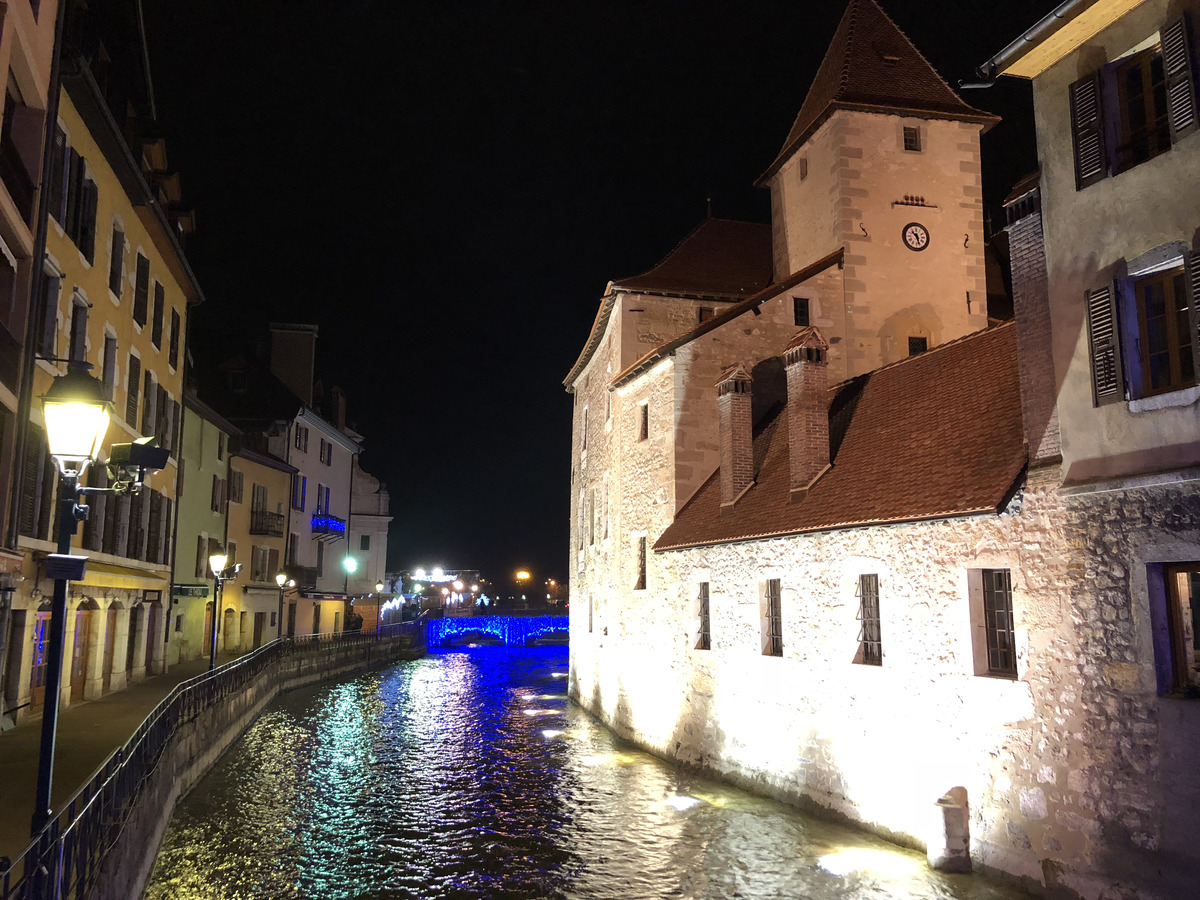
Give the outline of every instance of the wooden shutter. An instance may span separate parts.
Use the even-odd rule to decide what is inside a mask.
[[[1200,259],[1200,250],[1194,249],[1184,255],[1185,279],[1189,296],[1188,308],[1190,333],[1194,364],[1194,373],[1197,384],[1200,384],[1200,307]]]
[[[71,316],[68,358],[75,362],[83,362],[86,358],[86,346],[88,311],[88,307],[80,302],[74,302],[71,306]]]
[[[1106,177],[1107,173],[1104,139],[1104,125],[1101,86],[1101,76],[1098,72],[1072,84],[1069,89],[1070,113],[1077,190],[1084,188]]]
[[[268,576],[266,580],[273,580],[274,575],[280,571],[280,553],[278,549],[272,548],[268,550],[268,558],[267,562]]]
[[[1197,108],[1194,75],[1192,67],[1190,37],[1186,18],[1182,18],[1161,30],[1161,49],[1166,78],[1168,111],[1171,138],[1173,142],[1197,129]]]
[[[115,391],[117,339],[110,335],[106,335],[104,347],[103,372],[103,382],[105,390],[105,395],[108,400],[113,400]]]
[[[147,319],[148,296],[149,290],[149,259],[139,253],[136,258],[134,303],[133,310],[133,317],[138,326],[144,326]]]
[[[89,516],[84,525],[84,545],[87,549],[97,552],[102,552],[107,506],[109,498],[105,493],[87,494],[87,501],[90,509]],[[95,464],[89,470],[88,476],[89,486],[105,489],[108,485],[107,470],[103,464]]]
[[[161,532],[161,562],[165,565],[172,565],[174,548],[173,533],[174,520],[173,515],[173,509],[174,505],[172,500],[163,495],[163,505],[164,511]]]
[[[62,129],[56,128],[52,145],[48,181],[49,203],[49,211],[60,225],[64,224],[63,192],[64,184],[64,168],[66,163],[67,153],[66,137]]]
[[[73,241],[77,241],[80,215],[83,174],[84,167],[82,157],[72,148],[68,148],[66,200],[64,229]]]
[[[1115,286],[1110,284],[1087,293],[1088,333],[1094,401],[1097,406],[1124,399],[1124,387],[1118,331],[1118,321]]]
[[[57,357],[56,346],[57,315],[61,289],[61,278],[55,274],[43,273],[44,283],[43,300],[44,304],[40,351],[43,356],[50,357]]]
[[[149,512],[146,542],[146,561],[156,563],[160,561],[160,528],[162,521],[162,495],[156,491],[151,491],[149,495]]]
[[[215,473],[212,477],[212,488],[210,502],[210,509],[215,512],[218,512],[220,507],[220,496],[221,490],[219,477]]]
[[[197,539],[197,552],[195,570],[195,577],[200,578],[206,577],[208,564],[208,545],[207,538],[203,535],[199,535]]]
[[[43,458],[41,476],[38,518],[35,536],[43,540],[50,540],[54,538],[52,527],[54,516],[54,508],[58,479],[58,469],[43,440],[41,453]]]
[[[131,495],[130,509],[129,513],[127,541],[125,556],[132,559],[142,559],[144,547],[144,531],[142,523],[145,492],[144,490]]]
[[[151,372],[146,371],[144,376],[143,409],[141,432],[142,436],[154,436],[155,416],[157,408],[157,385]]]
[[[117,541],[120,517],[120,498],[114,495],[109,495],[106,500],[104,519],[104,528],[102,538],[102,552],[115,555],[117,551]]]
[[[139,359],[131,354],[129,358],[128,385],[127,402],[125,414],[126,424],[132,429],[136,429],[137,419],[139,390],[141,381],[141,364]]]
[[[154,429],[154,434],[160,447],[164,445],[167,423],[166,419],[169,406],[169,400],[166,391],[161,385],[156,383],[156,409]]]
[[[21,487],[19,513],[19,530],[22,535],[35,536],[39,506],[39,498],[42,481],[42,469],[45,457],[42,431],[40,427],[30,424],[26,433],[25,450],[21,475]]]
[[[94,258],[98,196],[97,186],[94,182],[85,178],[83,181],[78,246],[81,252],[90,264],[94,264]]]

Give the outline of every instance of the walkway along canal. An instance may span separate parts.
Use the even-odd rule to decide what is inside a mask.
[[[979,876],[949,876],[929,870],[923,855],[683,771],[623,744],[566,697],[567,647],[522,648],[492,646],[440,652],[334,684],[326,683],[286,694],[275,701],[178,806],[167,831],[145,896],[153,900],[246,897],[281,898],[579,898],[589,900],[640,900],[644,898],[806,898],[810,900],[1014,900],[1027,895]]]
[[[124,900],[140,895],[153,861],[152,849],[157,846],[178,798],[187,792],[279,693],[329,679],[342,678],[424,653],[424,622],[391,625],[369,634],[314,635],[271,642],[251,654],[178,685],[152,712],[129,740],[106,761],[14,862],[0,861],[0,899],[31,900],[54,897]]]

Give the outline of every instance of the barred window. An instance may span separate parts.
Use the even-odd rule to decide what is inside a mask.
[[[763,655],[781,657],[783,653],[781,603],[781,583],[779,579],[769,579],[766,584],[763,629],[764,644]]]
[[[1010,572],[1006,569],[984,569],[982,573],[985,627],[986,631],[988,674],[1012,678],[1017,676],[1014,622]]]
[[[859,650],[856,662],[868,665],[882,666],[882,654],[878,586],[878,576],[874,574],[864,574],[859,577],[858,590],[860,601],[859,617],[860,621]]]
[[[637,563],[638,577],[634,589],[637,590],[645,590],[647,586],[647,538],[643,536],[638,537],[637,554]]]
[[[707,581],[699,584],[697,600],[698,604],[699,634],[695,650],[711,650],[711,630],[709,596],[709,585]]]

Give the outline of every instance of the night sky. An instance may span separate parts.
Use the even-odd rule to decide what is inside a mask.
[[[471,567],[499,579],[521,564],[541,578],[567,578],[571,401],[560,383],[583,346],[607,281],[650,268],[704,217],[709,196],[714,216],[768,222],[768,194],[752,186],[782,145],[845,6],[844,0],[705,2],[460,2],[208,0],[146,4],[158,119],[199,226],[186,249],[209,301],[193,314],[193,353],[213,359],[231,344],[263,335],[270,320],[318,324],[318,376],[348,392],[349,422],[367,437],[361,463],[388,484],[394,514],[388,567]],[[948,81],[975,80],[974,69],[1057,5],[1058,0],[883,0],[883,7]],[[1028,85],[1008,80],[965,99],[1006,119],[983,140],[985,200],[999,222],[999,202],[1014,182],[1036,166]]]

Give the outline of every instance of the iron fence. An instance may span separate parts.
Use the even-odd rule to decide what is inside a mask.
[[[419,647],[426,620],[383,626],[377,632],[303,635],[274,641],[230,663],[178,684],[153,710],[124,745],[112,753],[14,861],[0,860],[0,899],[9,900],[83,900],[94,883],[106,855],[113,849],[147,781],[152,775],[178,728],[228,697],[242,691],[270,666],[292,657],[317,657],[339,653],[349,648],[361,648],[369,661],[375,643],[401,636],[400,647]]]

